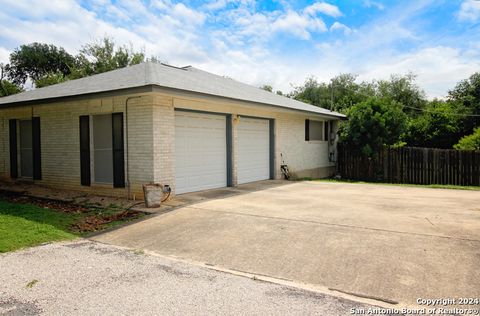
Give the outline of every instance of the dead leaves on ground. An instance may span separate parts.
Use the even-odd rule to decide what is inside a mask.
[[[118,221],[122,221],[134,219],[139,217],[140,213],[136,211],[127,210],[121,212],[109,215],[102,215],[94,214],[96,215],[87,216],[81,219],[72,225],[71,224],[71,229],[78,232],[94,232],[102,229],[108,224],[112,222]]]
[[[37,197],[33,197],[26,195],[26,192],[18,192],[0,191],[0,199],[2,199],[13,203],[28,204],[32,204],[42,208],[50,209],[69,214],[82,214],[83,216],[69,227],[73,231],[81,233],[94,232],[104,229],[107,224],[118,221],[124,221],[139,218],[142,213],[137,211],[127,210],[118,207],[114,205],[104,208],[98,206],[100,205],[78,205],[71,202]]]

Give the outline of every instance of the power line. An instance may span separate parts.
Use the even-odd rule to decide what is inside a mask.
[[[438,111],[434,111],[426,109],[423,109],[415,107],[410,106],[402,105],[402,107],[413,109],[425,112],[436,114],[445,114],[457,116],[472,117],[480,117],[480,114],[471,114],[453,113],[449,113]]]

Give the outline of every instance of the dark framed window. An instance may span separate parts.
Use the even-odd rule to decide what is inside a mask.
[[[330,129],[330,125],[331,125],[329,121],[325,121],[324,124],[324,141],[329,141]]]
[[[112,184],[116,188],[125,188],[124,150],[123,113],[113,113],[110,114],[91,115],[92,131],[93,168],[93,179],[95,183]],[[83,185],[90,185],[90,174],[88,170],[90,162],[88,158],[90,149],[88,142],[89,133],[88,132],[89,127],[88,116],[80,117],[81,129],[80,139],[81,151],[81,180]]]
[[[40,117],[32,117],[31,119],[23,120],[10,119],[9,124],[10,159],[10,170],[12,178],[17,178],[18,176],[35,180],[42,180],[41,163],[41,140]],[[18,145],[19,153],[17,150],[17,143]],[[18,158],[18,153],[20,154]]]
[[[323,141],[325,136],[324,135],[324,122],[322,121],[307,120],[305,122],[305,140],[308,141]]]

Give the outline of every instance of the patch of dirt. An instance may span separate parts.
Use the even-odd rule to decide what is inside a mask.
[[[39,198],[27,196],[24,195],[20,192],[0,191],[0,199],[15,203],[28,204],[32,204],[44,208],[57,210],[66,213],[83,213],[91,211],[86,207],[63,201],[56,200],[43,198]]]
[[[98,211],[103,211],[104,207],[102,207],[98,204],[91,204],[79,205],[72,202],[58,200],[47,198],[34,197],[26,195],[26,192],[15,192],[3,190],[0,190],[0,199],[5,200],[9,202],[23,204],[31,204],[42,208],[54,210],[70,214],[83,214],[83,217],[69,227],[71,230],[79,233],[94,232],[104,229],[107,224],[117,221],[123,221],[135,219],[141,216],[141,212],[126,209],[112,204],[106,207],[112,214],[102,214]]]
[[[81,232],[94,232],[103,229],[105,225],[115,221],[119,221],[135,219],[139,217],[141,213],[136,211],[126,210],[121,212],[110,215],[95,215],[87,216],[81,219],[75,223],[71,225],[70,229],[74,231]]]

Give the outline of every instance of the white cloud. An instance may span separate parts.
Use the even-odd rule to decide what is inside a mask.
[[[429,96],[441,96],[459,80],[467,77],[480,67],[479,44],[470,39],[470,45],[463,49],[446,46],[425,47],[416,49],[414,44],[407,54],[395,48],[396,43],[421,43],[424,38],[417,33],[410,19],[434,0],[420,0],[399,5],[383,12],[380,17],[352,30],[346,25],[334,20],[329,29],[321,18],[321,14],[337,17],[343,15],[339,8],[321,1],[307,7],[294,9],[285,2],[275,11],[260,11],[253,0],[216,0],[196,8],[169,0],[153,0],[146,4],[142,1],[117,0],[114,6],[111,0],[89,0],[88,10],[75,1],[51,0],[47,7],[43,1],[1,0],[3,6],[0,12],[0,62],[8,60],[9,53],[18,45],[35,41],[50,43],[61,46],[74,53],[86,42],[108,35],[112,37],[120,44],[132,43],[135,48],[144,48],[148,55],[156,55],[162,60],[179,66],[190,64],[209,71],[255,85],[270,84],[275,88],[289,93],[292,83],[299,86],[307,76],[314,75],[323,82],[340,73],[352,72],[360,75],[362,79],[386,78],[392,73],[404,73],[412,71],[418,74],[418,83],[425,88]],[[300,38],[310,49],[298,49],[294,54],[281,52],[282,47],[276,47],[277,40],[285,41],[285,33],[294,46]],[[342,32],[350,36],[339,36],[333,32]]]
[[[457,15],[460,20],[465,21],[477,21],[480,17],[480,1],[476,0],[464,0],[461,5],[460,10]]]
[[[345,25],[336,21],[331,25],[330,30],[332,32],[338,31],[342,31],[345,35],[348,35],[352,33],[352,29]]]
[[[115,7],[117,11],[127,14],[130,22],[119,25],[113,24],[94,11],[87,10],[74,1],[52,0],[47,7],[43,1],[22,1],[4,0],[9,2],[0,13],[0,29],[4,30],[1,36],[1,42],[14,43],[15,46],[7,48],[12,49],[18,45],[37,41],[61,46],[73,53],[77,52],[82,44],[107,36],[113,37],[118,44],[123,45],[131,44],[138,49],[144,48],[147,54],[159,56],[163,60],[181,63],[194,63],[205,59],[206,53],[201,47],[202,43],[199,39],[200,29],[195,28],[204,21],[203,15],[199,14],[182,4],[178,5],[170,4],[168,0],[161,3],[172,6],[167,9],[168,14],[163,12],[155,13],[141,2],[125,1],[118,1]],[[108,7],[111,1],[105,1],[104,5]],[[101,11],[108,16],[108,11]],[[118,18],[112,20],[118,23]],[[17,12],[22,12],[21,17]]]
[[[422,49],[408,54],[400,55],[378,62],[369,63],[365,68],[365,72],[361,74],[360,79],[377,79],[386,78],[391,74],[404,74],[411,71],[417,75],[417,80],[421,87],[425,89],[429,97],[445,97],[447,93],[446,88],[451,89],[461,80],[469,77],[476,70],[480,69],[480,61],[479,56],[467,56],[460,50],[455,48],[440,46]]]
[[[385,7],[382,3],[370,0],[364,0],[363,3],[364,6],[368,8],[369,8],[373,7],[378,9],[379,10],[384,10],[385,8]]]
[[[225,8],[227,4],[227,1],[225,0],[214,0],[204,5],[207,10],[213,10],[211,11],[218,10]]]
[[[9,60],[10,51],[3,47],[0,47],[0,63],[6,64],[10,61]]]
[[[417,17],[430,2],[424,1],[393,8],[377,19],[365,24],[354,32],[347,38],[339,38],[334,41],[320,42],[316,44],[317,51],[314,66],[309,69],[299,68],[299,72],[308,73],[319,76],[320,81],[340,73],[354,73],[360,75],[360,79],[368,80],[386,78],[395,73],[403,74],[412,71],[418,75],[417,82],[426,92],[429,97],[444,97],[449,89],[453,88],[458,81],[466,78],[480,69],[480,41],[469,35],[469,41],[461,41],[463,46],[456,47],[455,41],[447,40],[449,44],[428,46],[428,42],[423,41],[422,33],[417,33],[418,29],[416,25],[410,22],[409,17]],[[401,50],[396,48],[397,43],[407,43],[411,45],[407,51]]]
[[[151,2],[151,6],[158,9],[162,10],[166,10],[172,7],[172,2],[169,0],[154,0]]]
[[[338,17],[343,15],[342,14],[338,7],[324,2],[318,2],[311,5],[309,6],[304,9],[304,13],[310,15],[315,15],[318,13],[320,13],[334,17]]]
[[[177,17],[183,21],[184,22],[189,22],[195,25],[199,25],[203,24],[205,20],[205,16],[202,12],[198,12],[187,7],[182,3],[177,3],[173,8],[173,12],[172,10],[173,15]]]
[[[284,15],[275,20],[271,25],[273,31],[282,31],[286,33],[290,33],[299,37],[303,39],[310,39],[310,32],[324,32],[328,30],[324,22],[319,18],[302,15],[299,15],[297,12],[291,11]]]

